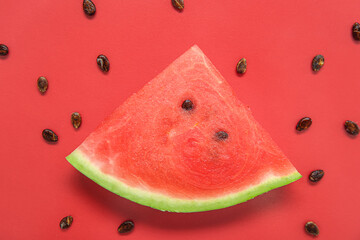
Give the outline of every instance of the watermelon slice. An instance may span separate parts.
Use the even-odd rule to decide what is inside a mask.
[[[301,176],[264,129],[255,121],[249,109],[236,98],[231,88],[209,60],[197,46],[193,46],[138,92],[130,97],[99,125],[95,131],[90,134],[82,144],[66,158],[78,170],[97,183],[110,191],[135,202],[161,210],[177,212],[196,212],[223,208],[246,201],[270,190],[290,183],[300,178]],[[189,99],[193,105],[184,108],[183,102]]]

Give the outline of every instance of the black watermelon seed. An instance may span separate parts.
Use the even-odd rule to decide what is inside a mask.
[[[356,21],[353,25],[352,29],[352,33],[353,37],[355,40],[360,41],[360,24],[357,22]]]
[[[121,233],[127,233],[132,231],[134,227],[134,222],[131,220],[127,220],[122,223],[121,224],[118,228],[118,232]]]
[[[314,57],[312,63],[312,70],[316,72],[320,70],[323,67],[324,63],[324,56],[320,55],[318,55]]]
[[[104,54],[103,56],[102,54],[97,57],[97,63],[102,72],[108,72],[109,70],[110,64],[108,59]]]
[[[316,171],[312,171],[309,176],[309,180],[312,182],[316,182],[320,181],[323,177],[324,175],[324,171],[322,170],[314,170]]]
[[[49,142],[56,142],[58,141],[58,137],[52,130],[48,129],[44,129],[42,132],[42,135],[45,140]]]
[[[244,58],[242,58],[242,60],[241,58],[237,64],[236,69],[237,73],[242,74],[244,74],[246,72],[247,68],[247,60]]]
[[[0,55],[3,56],[7,55],[9,51],[7,46],[3,44],[0,44]]]
[[[95,14],[96,10],[95,4],[90,0],[84,0],[83,3],[83,9],[86,15],[91,16]]]
[[[82,117],[81,116],[78,112],[74,112],[73,114],[72,112],[71,118],[71,122],[74,128],[77,129],[81,126],[82,121]]]
[[[182,103],[182,107],[183,109],[188,111],[193,109],[194,105],[192,101],[190,100],[186,100]]]
[[[37,86],[39,90],[41,93],[45,93],[47,91],[48,87],[48,80],[44,77],[42,76],[38,78],[37,82]]]
[[[69,228],[72,224],[73,220],[73,217],[71,216],[67,216],[65,217],[62,219],[61,219],[60,223],[60,227],[61,229],[65,229]]]
[[[180,10],[180,11],[184,9],[184,0],[171,0],[172,4],[175,9]]]
[[[228,137],[228,133],[227,133],[224,131],[217,131],[215,135],[218,140],[226,140]]]
[[[312,119],[308,117],[303,117],[305,118],[300,119],[297,124],[296,126],[296,130],[298,131],[302,131],[308,129],[312,124]]]
[[[345,121],[344,126],[344,127],[347,133],[351,134],[351,135],[355,136],[359,134],[359,127],[355,122],[349,120]]]
[[[305,226],[305,231],[309,234],[314,236],[318,236],[319,234],[319,229],[317,225],[313,222],[310,221],[306,223]]]

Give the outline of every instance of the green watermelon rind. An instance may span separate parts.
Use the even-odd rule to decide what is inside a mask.
[[[284,176],[278,176],[270,175],[259,184],[248,188],[242,191],[217,198],[205,199],[207,200],[200,199],[192,200],[175,198],[161,194],[129,186],[108,174],[104,174],[98,167],[94,166],[80,150],[77,149],[68,156],[66,158],[76,169],[101,186],[114,193],[120,196],[128,199],[134,202],[154,208],[159,210],[173,212],[197,212],[206,211],[224,208],[244,202],[273,189],[286,185],[299,179],[302,177],[295,169],[291,174]]]

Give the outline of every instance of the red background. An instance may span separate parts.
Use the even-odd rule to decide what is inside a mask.
[[[93,18],[86,17],[82,9],[82,0],[72,1],[21,0],[13,1],[0,0],[1,42],[9,46],[9,56],[0,58],[0,106],[1,110],[0,159],[0,239],[118,239],[117,226],[128,218],[135,220],[135,231],[123,238],[132,239],[298,239],[312,239],[304,231],[304,222],[314,220],[321,230],[318,239],[359,239],[360,206],[359,202],[360,136],[353,138],[344,133],[343,122],[348,119],[360,122],[359,66],[360,44],[352,40],[351,29],[353,23],[360,20],[360,1],[308,0],[241,1],[233,0],[185,1],[185,9],[181,14],[172,8],[169,0],[148,1],[142,0],[94,0],[98,11]],[[165,213],[130,202],[103,189],[76,171],[65,159],[100,122],[110,112],[194,44],[198,44],[232,86],[240,99],[251,107],[256,119],[265,127],[304,177],[295,183],[272,191],[240,205],[217,211],[187,214]],[[303,116],[312,116],[313,124],[308,131],[298,135],[294,129],[297,122]],[[98,54],[107,54],[111,64],[109,74],[103,74],[95,63]],[[40,133],[45,128],[52,128],[59,136],[59,142],[54,145],[46,144]],[[326,170],[322,181],[315,185],[308,184],[307,175],[317,167]],[[311,59],[318,54],[325,55],[325,65],[318,74],[311,71]],[[43,75],[49,79],[49,90],[43,97],[36,88],[36,79]],[[72,111],[79,111],[83,117],[83,126],[75,131],[69,121]],[[238,76],[235,72],[236,63],[242,56],[248,59],[248,70],[244,76]],[[59,219],[70,214],[74,216],[72,228],[64,231],[59,228]]]

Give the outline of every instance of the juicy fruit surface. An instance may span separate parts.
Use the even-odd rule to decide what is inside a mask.
[[[194,46],[179,58],[142,89],[131,97],[102,122],[99,126],[77,149],[97,168],[103,173],[113,177],[130,187],[160,194],[173,198],[188,200],[216,198],[242,191],[277,177],[287,176],[296,173],[296,170],[267,133],[253,118],[249,109],[236,98],[228,84],[198,47]],[[188,112],[182,108],[182,103],[189,98],[195,105]],[[228,138],[224,140],[217,139],[216,134],[219,130],[228,133]]]

